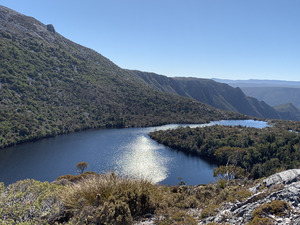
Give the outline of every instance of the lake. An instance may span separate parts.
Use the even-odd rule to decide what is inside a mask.
[[[198,157],[185,153],[174,150],[157,143],[149,138],[147,134],[152,131],[179,127],[179,125],[174,124],[157,127],[141,128],[105,129],[94,130],[90,130],[58,136],[24,144],[0,150],[0,181],[7,185],[16,181],[28,178],[43,181],[53,181],[61,175],[70,174],[77,175],[75,164],[83,161],[88,163],[88,171],[93,171],[99,173],[114,171],[121,176],[126,176],[136,178],[144,177],[151,180],[156,183],[175,185],[180,182],[179,176],[185,182],[192,185],[199,184],[204,184],[215,181],[213,174],[213,168],[217,166],[210,162],[205,161]],[[215,121],[208,124],[189,125],[190,127],[203,126],[209,126],[217,124],[224,125],[238,125],[262,128],[267,126],[267,122],[250,120],[224,120],[220,121]]]

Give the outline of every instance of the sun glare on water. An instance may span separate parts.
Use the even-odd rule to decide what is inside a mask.
[[[129,177],[134,178],[143,178],[151,181],[155,183],[159,182],[167,178],[168,174],[168,169],[167,165],[170,159],[165,156],[162,156],[159,151],[159,146],[154,143],[148,138],[144,136],[139,136],[136,140],[125,146],[124,153],[117,161],[117,171],[120,175]]]

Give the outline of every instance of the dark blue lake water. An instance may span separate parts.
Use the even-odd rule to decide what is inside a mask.
[[[127,176],[135,178],[143,177],[162,184],[174,185],[180,183],[179,177],[188,184],[203,184],[216,181],[212,174],[213,169],[216,165],[203,160],[198,157],[174,150],[157,143],[149,138],[147,134],[152,131],[171,128],[175,128],[179,125],[166,125],[160,127],[138,128],[109,129],[91,130],[54,137],[24,144],[0,150],[0,181],[6,185],[22,179],[28,178],[43,181],[52,181],[61,175],[70,174],[76,175],[76,170],[75,165],[79,162],[85,161],[89,165],[87,170],[99,173],[114,171],[122,176]],[[200,125],[190,125],[190,127],[214,125],[214,124],[227,125],[238,125],[262,128],[267,126],[266,122],[249,120],[243,120],[239,121],[235,120],[227,121],[223,120]]]

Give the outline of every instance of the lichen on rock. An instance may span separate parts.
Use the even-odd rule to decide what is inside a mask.
[[[55,222],[53,220],[63,217],[63,204],[57,197],[57,193],[64,187],[58,185],[50,184],[47,182],[42,182],[28,179],[26,180],[19,181],[6,187],[1,182],[0,189],[0,218],[2,219],[1,224],[11,224],[10,221],[14,221],[16,223],[30,222],[30,224],[41,224],[41,220],[47,223]]]

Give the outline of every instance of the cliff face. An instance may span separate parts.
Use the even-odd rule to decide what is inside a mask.
[[[177,77],[173,78],[168,77],[152,73],[137,71],[130,71],[128,72],[140,78],[153,89],[168,93],[172,93],[191,98],[210,105],[217,108],[234,112],[237,112],[252,116],[263,118],[269,118],[278,119],[282,117],[276,110],[264,102],[251,97],[246,96],[240,88],[234,88],[226,84],[216,82],[210,79],[190,78]]]

